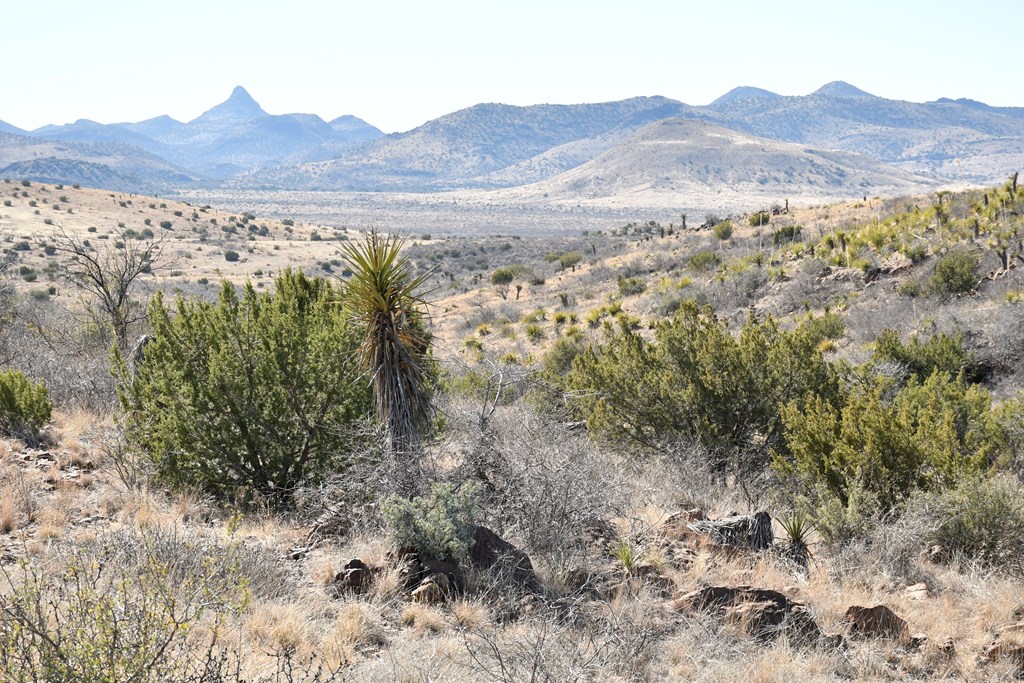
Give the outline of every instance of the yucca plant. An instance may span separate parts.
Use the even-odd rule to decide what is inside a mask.
[[[806,567],[811,556],[810,551],[810,539],[813,528],[813,522],[807,514],[801,511],[794,510],[784,517],[777,519],[785,532],[786,542],[782,553],[802,567]]]
[[[411,496],[420,482],[418,452],[420,439],[431,418],[430,336],[424,324],[426,304],[422,289],[430,274],[413,275],[409,261],[400,253],[405,239],[395,235],[383,235],[373,230],[360,242],[345,243],[341,250],[352,274],[345,291],[345,304],[354,321],[363,331],[359,354],[363,368],[371,378],[377,418],[385,431],[386,443],[393,461],[392,484],[400,495]]]

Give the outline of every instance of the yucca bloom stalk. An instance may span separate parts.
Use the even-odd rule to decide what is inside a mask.
[[[363,367],[371,379],[377,418],[385,430],[386,443],[393,461],[392,483],[398,493],[408,496],[414,493],[420,481],[418,449],[421,436],[432,415],[429,363],[430,336],[424,324],[426,304],[421,289],[431,273],[415,276],[407,259],[400,254],[405,239],[394,235],[385,236],[373,230],[363,241],[343,244],[342,253],[352,274],[345,291],[345,303],[354,321],[365,333],[358,351]]]

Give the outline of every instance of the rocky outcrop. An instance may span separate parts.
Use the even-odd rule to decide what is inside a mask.
[[[844,621],[848,625],[850,634],[856,637],[874,637],[909,642],[910,638],[909,626],[907,622],[895,614],[891,609],[884,605],[878,605],[871,607],[853,606],[849,607],[845,614]]]
[[[737,628],[745,635],[767,640],[783,634],[795,642],[827,647],[840,647],[844,640],[838,635],[828,636],[823,634],[807,605],[790,599],[781,592],[747,586],[712,586],[688,593],[669,603],[668,607],[674,611],[712,614]]]

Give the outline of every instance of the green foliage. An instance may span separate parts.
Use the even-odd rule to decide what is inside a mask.
[[[800,226],[790,225],[781,227],[776,230],[772,233],[772,237],[773,245],[777,247],[800,240],[802,231]]]
[[[690,256],[687,263],[690,268],[697,272],[707,272],[716,269],[721,265],[721,258],[717,252],[708,250],[703,251],[699,251]]]
[[[178,298],[173,312],[158,293],[148,310],[153,337],[133,372],[118,355],[116,367],[126,438],[151,463],[159,480],[173,486],[201,486],[218,496],[229,497],[246,488],[278,500],[287,498],[298,484],[344,469],[358,440],[352,430],[370,411],[370,394],[357,366],[358,331],[349,324],[337,300],[341,295],[325,280],[308,278],[298,272],[286,271],[276,278],[274,292],[259,293],[249,284],[240,293],[226,281],[215,304]]]
[[[802,405],[809,393],[835,400],[840,390],[836,371],[821,357],[821,333],[806,323],[791,332],[783,331],[771,317],[762,321],[751,315],[737,339],[730,334],[726,322],[692,301],[682,302],[673,319],[656,323],[652,342],[626,324],[607,332],[604,344],[580,353],[566,379],[567,387],[580,395],[579,408],[591,429],[613,439],[654,447],[671,441],[691,440],[706,448],[721,464],[726,457],[763,453],[766,446],[786,450],[780,429],[779,407],[792,401]]]
[[[644,292],[648,286],[642,279],[633,277],[628,278],[620,276],[617,282],[620,295],[624,297],[629,296],[638,295]]]
[[[569,253],[562,254],[559,259],[559,263],[562,270],[570,269],[575,272],[576,267],[582,260],[582,254],[579,252],[567,252]]]
[[[971,293],[978,284],[978,269],[980,260],[977,253],[967,248],[959,248],[951,251],[936,262],[935,271],[930,280],[930,288],[933,293],[945,296]]]
[[[990,422],[991,398],[985,390],[938,371],[922,382],[915,377],[891,401],[886,399],[890,387],[881,379],[867,379],[853,386],[842,407],[814,395],[803,405],[791,403],[780,412],[790,453],[789,457],[776,453],[773,467],[787,480],[796,484],[812,499],[835,498],[843,508],[850,504],[852,490],[862,491],[875,499],[882,513],[892,509],[916,489],[944,488],[983,471],[993,453]]]
[[[525,326],[524,331],[528,339],[533,342],[539,342],[544,336],[544,331],[543,327],[535,323],[530,323]]]
[[[226,250],[224,253],[224,257],[226,261],[231,262],[235,262],[239,261],[240,257],[239,252],[232,250]]]
[[[421,560],[444,560],[456,563],[464,561],[468,556],[472,543],[476,521],[478,486],[472,482],[467,482],[456,488],[453,484],[433,483],[429,495],[406,499],[392,494],[381,504],[381,510],[391,536],[398,548],[419,553]]]
[[[770,222],[771,216],[768,211],[759,211],[749,216],[748,221],[751,227],[756,227],[766,225]]]
[[[51,417],[52,407],[46,388],[42,383],[31,383],[19,370],[0,370],[0,434],[11,436],[34,438]]]
[[[718,239],[724,241],[730,239],[733,233],[733,227],[731,221],[725,220],[714,225],[712,229],[714,236]]]
[[[501,267],[494,271],[491,276],[491,283],[496,286],[501,285],[509,285],[515,279],[516,274],[511,267]]]
[[[898,332],[892,329],[884,329],[876,341],[874,356],[875,361],[885,361],[897,363],[906,368],[909,375],[916,376],[919,381],[928,378],[935,372],[944,372],[951,376],[956,376],[963,372],[967,373],[969,380],[971,370],[974,366],[974,358],[963,347],[963,333],[949,335],[945,333],[935,334],[922,343],[917,335],[911,337],[908,343],[903,343]]]
[[[806,567],[810,557],[810,550],[811,536],[814,526],[810,518],[804,511],[794,510],[787,515],[777,520],[782,528],[785,535],[785,544],[783,548],[784,555],[801,566]]]
[[[904,518],[907,524],[925,530],[920,542],[922,549],[937,545],[941,547],[946,558],[951,560],[960,557],[979,562],[985,566],[1011,569],[1019,573],[1024,569],[1021,559],[1024,554],[1024,492],[1019,481],[1005,474],[988,479],[973,477],[965,479],[954,488],[935,494],[920,492],[908,502]]]
[[[619,562],[624,570],[629,571],[644,558],[638,546],[627,541],[623,540],[613,545],[610,551],[611,556]]]
[[[542,365],[545,372],[552,376],[563,376],[571,369],[573,361],[585,348],[583,341],[576,335],[567,335],[556,340],[544,355],[542,361]]]

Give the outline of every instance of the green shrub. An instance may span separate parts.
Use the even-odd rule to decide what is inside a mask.
[[[766,225],[770,222],[771,216],[768,211],[758,211],[750,216],[748,220],[750,226],[755,227]]]
[[[648,286],[642,279],[633,277],[628,278],[620,276],[618,279],[618,287],[620,295],[624,297],[629,296],[638,295],[644,292]]]
[[[720,240],[725,241],[731,238],[733,231],[733,227],[731,221],[725,220],[714,225],[712,230],[715,237]]]
[[[408,499],[393,495],[387,498],[381,505],[381,510],[391,536],[398,548],[418,553],[422,560],[443,560],[458,563],[466,559],[472,544],[477,511],[477,486],[472,482],[466,482],[457,488],[452,484],[433,483],[429,494]]]
[[[259,293],[249,284],[240,293],[224,282],[217,302],[188,301],[179,296],[172,312],[159,293],[151,303],[148,316],[154,334],[133,374],[120,358],[116,364],[126,438],[151,464],[159,480],[172,486],[201,486],[218,496],[229,497],[244,488],[277,500],[286,499],[297,485],[343,471],[352,460],[353,449],[366,445],[352,431],[370,411],[370,391],[357,366],[358,339],[337,302],[340,295],[327,281],[287,270],[275,280],[274,292]]]
[[[542,361],[543,370],[552,376],[563,376],[571,369],[573,361],[584,349],[585,345],[577,335],[561,337],[555,341],[544,355]]]
[[[978,254],[971,250],[964,248],[959,248],[951,251],[936,262],[935,271],[930,281],[930,288],[932,292],[942,296],[950,296],[971,293],[977,285],[979,278],[977,273],[980,261]]]
[[[800,240],[802,231],[800,226],[789,225],[781,227],[776,230],[772,233],[772,237],[773,245],[777,247],[796,241]]]
[[[716,251],[704,250],[706,251],[699,251],[690,256],[688,260],[688,266],[693,270],[699,272],[707,272],[718,268],[721,264],[721,258]]]
[[[1019,573],[1024,569],[1024,490],[1016,478],[1003,474],[989,479],[967,478],[954,488],[935,494],[920,492],[907,503],[902,522],[905,528],[919,529],[923,532],[919,542],[920,550],[940,545],[944,559],[953,560],[961,557],[988,567],[1011,569]]]
[[[0,370],[0,432],[9,436],[28,437],[35,437],[52,415],[52,404],[49,399],[47,390],[42,383],[32,383],[18,370]]]
[[[558,260],[562,270],[569,269],[575,271],[576,267],[582,260],[582,253],[578,252],[569,252],[560,256]]]
[[[916,335],[911,337],[908,343],[903,343],[898,332],[892,329],[884,329],[875,343],[874,360],[879,361],[887,361],[897,363],[905,368],[910,375],[916,376],[919,381],[926,379],[936,371],[943,372],[954,377],[965,371],[967,379],[974,379],[973,374],[975,363],[972,355],[963,348],[963,334],[948,335],[944,333],[935,334],[922,343]]]
[[[232,250],[226,250],[224,253],[224,257],[226,261],[231,262],[235,262],[239,261],[240,257],[239,252]]]
[[[782,330],[772,318],[761,321],[751,315],[737,339],[729,331],[726,322],[690,300],[683,301],[672,319],[655,324],[653,342],[625,324],[606,333],[604,344],[578,354],[566,379],[567,387],[580,397],[578,406],[590,429],[614,439],[652,447],[682,440],[693,441],[707,449],[720,465],[740,453],[772,447],[785,450],[779,419],[779,407],[792,401],[802,404],[809,393],[835,399],[840,389],[835,371],[820,355],[821,335],[806,323],[791,332]]]
[[[790,456],[775,455],[774,468],[802,491],[813,491],[816,499],[836,498],[843,508],[851,503],[851,491],[862,491],[875,499],[881,512],[888,512],[918,489],[942,489],[956,484],[965,477],[978,475],[995,455],[991,424],[991,398],[986,390],[950,377],[947,373],[936,372],[921,383],[915,376],[891,401],[885,400],[890,386],[880,378],[855,383],[842,407],[814,395],[802,404],[792,403],[780,411]]]
[[[0,621],[0,670],[4,681],[86,681],[95,682],[134,681],[145,683],[174,680],[228,680],[204,676],[215,670],[216,658],[201,660],[206,645],[191,637],[196,627],[206,623],[215,631],[229,616],[241,614],[247,601],[247,578],[239,570],[246,560],[239,545],[202,547],[192,539],[180,539],[172,550],[165,538],[119,533],[83,548],[61,549],[50,572],[42,570],[38,564],[23,562],[4,570],[0,584],[4,596],[3,617]]]

